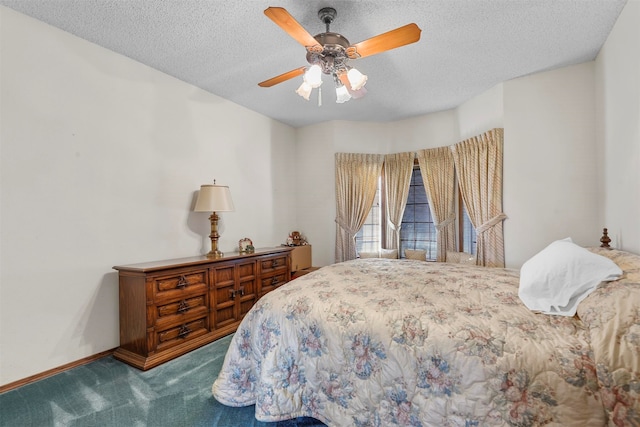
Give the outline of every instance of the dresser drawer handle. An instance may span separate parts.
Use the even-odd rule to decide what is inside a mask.
[[[271,283],[271,284],[275,286],[276,285],[278,284],[278,280],[277,277],[273,277]]]
[[[244,296],[245,294],[244,287],[240,287],[238,292],[239,292],[241,296]]]
[[[232,290],[228,291],[230,292],[230,299],[234,300],[237,292],[236,290]]]
[[[179,338],[185,338],[189,333],[190,335],[191,331],[188,327],[187,325],[182,325],[180,328],[178,335]]]
[[[188,286],[189,284],[187,278],[183,275],[182,275],[179,280],[176,286],[178,288],[182,289]]]
[[[177,313],[182,313],[186,312],[191,308],[186,300],[182,300],[179,305],[177,311],[179,312]]]
[[[271,267],[274,268],[278,266],[278,260],[274,259],[273,261],[272,259],[272,263]]]

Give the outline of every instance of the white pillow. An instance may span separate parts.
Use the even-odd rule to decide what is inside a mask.
[[[622,274],[622,270],[610,259],[593,253],[573,243],[570,238],[554,242],[523,264],[520,274],[519,297],[530,310],[537,311],[547,314],[567,316],[573,316],[580,301],[587,297],[603,281],[617,280]]]

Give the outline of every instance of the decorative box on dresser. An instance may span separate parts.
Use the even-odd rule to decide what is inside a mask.
[[[119,266],[113,268],[119,272],[119,297],[120,345],[114,353],[114,357],[140,369],[147,370],[235,331],[244,316],[260,297],[290,280],[291,248],[278,247],[258,250],[250,254],[236,254],[217,259],[202,256]]]
[[[302,245],[300,246],[294,246],[291,255],[291,269],[292,273],[312,267],[312,245]]]

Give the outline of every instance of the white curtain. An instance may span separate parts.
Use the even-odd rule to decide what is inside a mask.
[[[503,220],[507,217],[502,211],[502,174],[503,152],[503,128],[497,128],[454,145],[451,149],[455,163],[455,168],[463,199],[470,219],[476,231],[477,237],[477,264],[492,267],[504,267]]]
[[[363,225],[370,210],[377,190],[378,177],[380,176],[384,160],[384,155],[348,153],[336,153],[335,157],[336,179],[336,228],[335,261],[340,262],[355,259],[356,255],[355,235]]]
[[[437,251],[436,260],[440,262],[445,262],[447,251],[456,251],[455,204],[455,170],[453,156],[449,147],[440,147],[438,148],[421,150],[417,154],[418,160],[422,175],[424,186],[428,197],[431,214],[436,228]]]
[[[384,162],[385,196],[386,240],[386,248],[391,249],[400,249],[400,232],[402,220],[409,192],[415,155],[412,152],[385,155]]]

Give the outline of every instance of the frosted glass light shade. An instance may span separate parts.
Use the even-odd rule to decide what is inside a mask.
[[[297,94],[301,96],[306,100],[308,101],[311,93],[312,92],[312,88],[305,80],[296,91]]]
[[[357,70],[358,69],[353,68],[348,71],[347,76],[353,91],[356,91],[362,88],[366,83],[368,77]]]
[[[350,100],[351,96],[348,91],[346,86],[342,85],[337,87],[336,88],[336,103],[343,103]]]
[[[352,97],[352,99],[359,99],[366,95],[367,91],[366,87],[362,87],[362,88],[356,91],[351,90],[348,86],[348,88],[349,92]]]
[[[319,87],[322,83],[322,68],[318,65],[312,65],[306,72],[304,76],[304,81],[312,87],[310,88],[315,88]]]
[[[196,201],[194,212],[225,212],[234,211],[234,206],[228,186],[214,185],[202,185]]]

